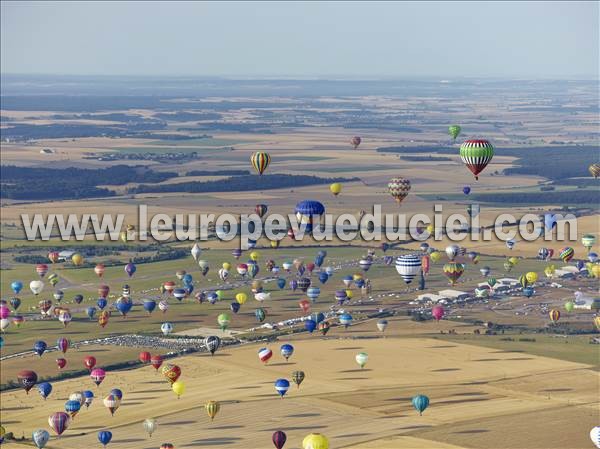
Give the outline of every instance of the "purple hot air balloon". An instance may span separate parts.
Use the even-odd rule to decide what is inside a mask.
[[[281,431],[277,431],[273,433],[272,438],[273,443],[276,448],[277,449],[282,449],[286,442],[287,438],[285,432]]]
[[[130,278],[136,271],[136,265],[131,262],[130,262],[125,266],[124,270],[128,275]]]

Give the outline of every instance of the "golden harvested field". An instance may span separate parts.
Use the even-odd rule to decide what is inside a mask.
[[[387,449],[464,448],[557,448],[571,449],[588,447],[587,432],[597,423],[598,401],[590,392],[600,376],[585,365],[546,358],[424,338],[313,338],[293,340],[296,351],[287,363],[278,352],[280,342],[269,344],[275,355],[265,366],[257,358],[258,345],[249,345],[218,352],[213,358],[207,355],[182,357],[173,361],[183,369],[181,379],[186,385],[186,393],[178,400],[171,391],[166,381],[150,367],[110,373],[98,389],[86,377],[54,383],[52,395],[45,403],[36,392],[11,391],[1,394],[4,426],[17,436],[47,425],[48,414],[59,410],[70,392],[89,388],[98,393],[90,409],[81,411],[59,442],[53,438],[48,447],[73,449],[95,447],[97,430],[107,428],[113,432],[113,448],[153,449],[166,440],[178,447],[216,447],[249,448],[270,447],[271,432],[284,429],[288,436],[288,448],[298,448],[303,436],[313,431],[324,432],[333,448]],[[293,384],[284,399],[279,399],[272,385],[277,378],[290,378],[291,370],[304,370],[307,377],[298,390]],[[102,404],[102,398],[115,386],[125,392],[122,404],[113,418]],[[427,394],[432,402],[421,417],[412,407],[409,400],[416,394]],[[207,400],[218,400],[223,405],[214,422],[210,421],[202,407]],[[140,422],[152,416],[158,419],[158,429],[150,440],[144,433]],[[353,357],[362,350],[370,355],[367,366],[361,371]],[[565,431],[554,435],[558,422]],[[11,443],[11,447],[30,447]]]

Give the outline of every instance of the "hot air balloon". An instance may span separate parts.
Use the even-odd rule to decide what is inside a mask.
[[[264,204],[257,204],[255,207],[255,211],[257,215],[261,218],[266,214],[268,210],[268,206]]]
[[[513,249],[516,243],[517,242],[513,239],[510,239],[506,241],[505,244],[508,249],[511,250]]]
[[[182,396],[185,391],[185,384],[181,381],[177,381],[173,383],[172,382],[171,388],[172,386],[172,390],[177,396],[179,400],[181,394]]]
[[[65,404],[65,411],[70,415],[71,419],[75,419],[74,418],[80,410],[81,406],[80,402],[73,400],[67,400]]]
[[[494,155],[494,148],[489,141],[481,139],[466,140],[460,147],[460,156],[462,161],[473,174],[478,181],[478,176],[485,168],[492,159]]]
[[[103,399],[103,403],[106,408],[110,411],[111,415],[115,415],[114,414],[120,405],[121,400],[115,395],[113,394],[109,394]]]
[[[47,349],[47,345],[46,342],[39,340],[41,341],[36,341],[34,344],[33,349],[36,354],[41,357],[46,350]]]
[[[331,325],[328,321],[324,321],[320,323],[319,322],[318,328],[322,335],[326,335],[330,329]]]
[[[314,224],[319,222],[321,217],[325,212],[325,208],[323,204],[318,201],[314,200],[304,200],[296,204],[295,211],[296,217],[302,225],[306,225],[306,232],[312,232]]]
[[[589,171],[591,175],[595,178],[599,178],[597,177],[600,176],[600,164],[596,163],[589,165]]]
[[[148,299],[144,299],[143,302],[143,307],[146,312],[150,315],[156,307],[157,304],[155,300]]]
[[[275,389],[282,399],[289,389],[290,385],[289,381],[286,379],[281,379],[283,378],[276,380],[275,385]]]
[[[589,253],[596,242],[596,237],[591,234],[587,234],[583,236],[582,235],[581,242],[584,247],[588,252]]]
[[[256,152],[251,155],[250,161],[252,166],[256,171],[261,176],[267,168],[271,161],[271,157],[268,153],[264,152]]]
[[[171,323],[167,322],[161,324],[161,332],[164,334],[162,335],[168,336],[173,330],[173,326]]]
[[[317,433],[311,433],[304,438],[302,444],[302,449],[329,449],[329,442],[327,438],[323,434]]]
[[[574,251],[573,248],[569,247],[565,247],[565,248],[560,249],[559,256],[562,261],[566,263],[567,263],[572,259],[574,255]]]
[[[465,195],[469,195],[471,191],[471,187],[469,186],[464,186],[462,190]]]
[[[419,412],[419,415],[422,415],[423,411],[429,406],[429,399],[426,395],[417,395],[412,398],[412,404],[415,409]]]
[[[105,447],[109,444],[112,438],[112,433],[109,431],[99,431],[97,436],[100,443]]]
[[[53,387],[52,386],[49,382],[43,382],[39,384],[38,384],[37,388],[39,393],[42,397],[45,401],[52,391]]]
[[[107,325],[110,317],[110,312],[106,311],[107,310],[102,310],[99,315],[98,317],[98,321],[99,325],[103,328]]]
[[[444,274],[450,281],[451,285],[455,285],[457,281],[462,275],[464,272],[465,267],[464,264],[453,262],[451,262],[444,265],[443,270]]]
[[[368,360],[368,354],[364,352],[360,352],[355,356],[356,362],[360,367],[362,370],[366,364]]]
[[[351,314],[347,313],[343,313],[338,317],[340,324],[341,324],[345,326],[345,328],[348,328],[351,324],[353,319]]]
[[[92,402],[93,402],[94,396],[93,392],[90,390],[86,390],[84,391],[83,392],[84,400],[84,404],[88,409]]]
[[[445,314],[444,308],[440,305],[437,305],[432,308],[431,313],[433,318],[437,321],[441,320]]]
[[[29,287],[31,291],[34,295],[38,295],[42,291],[44,287],[44,283],[39,280],[35,280],[30,282]]]
[[[357,149],[360,144],[362,140],[360,136],[355,136],[351,138],[351,143],[354,149]]]
[[[161,355],[153,355],[150,360],[150,363],[153,368],[157,371],[161,366],[163,362],[163,359]]]
[[[106,376],[106,373],[104,369],[99,368],[95,368],[91,370],[90,375],[91,380],[98,386],[102,383]]]
[[[217,322],[219,325],[222,331],[225,331],[228,327],[231,321],[231,319],[229,315],[225,313],[221,313],[217,318]]]
[[[399,204],[407,197],[411,189],[411,185],[410,181],[401,177],[395,177],[390,180],[388,184],[388,191],[390,194],[396,201]]]
[[[449,134],[453,139],[455,141],[461,131],[461,127],[458,125],[450,125],[448,128],[448,132]]]
[[[3,305],[0,305],[0,319],[6,319],[8,318],[10,314],[10,310],[7,306]]]
[[[47,273],[49,269],[47,265],[45,264],[36,264],[36,270],[37,274],[41,277],[44,277]]]
[[[83,257],[79,253],[75,253],[71,258],[73,265],[78,266],[82,265],[84,261]]]
[[[105,271],[105,266],[102,264],[97,264],[94,269],[95,274],[99,277],[102,277]]]
[[[342,189],[342,184],[340,183],[332,183],[329,188],[330,188],[331,193],[335,196],[338,196]]]
[[[181,374],[181,369],[179,366],[172,364],[167,364],[162,367],[161,372],[164,377],[172,384],[178,380]]]
[[[260,361],[266,364],[272,356],[272,351],[268,348],[261,348],[258,352],[258,356]]]
[[[34,443],[38,449],[43,449],[46,445],[48,442],[50,438],[50,436],[49,432],[43,429],[38,429],[40,430],[35,430],[32,434],[32,439]]]
[[[73,297],[75,304],[81,304],[84,298],[83,295],[79,294],[78,294]]]
[[[211,354],[212,356],[217,351],[221,344],[221,340],[219,337],[215,336],[208,336],[203,341],[204,345]]]
[[[305,378],[305,374],[304,371],[298,371],[293,371],[291,376],[292,380],[297,386],[299,388],[301,383],[302,383]]]
[[[420,256],[414,255],[402,255],[396,259],[396,269],[398,273],[403,279],[406,284],[410,284],[415,277],[421,272],[422,260]]]
[[[28,395],[28,393],[33,386],[37,383],[38,377],[35,371],[29,370],[23,370],[18,372],[17,376],[18,382]]]
[[[384,332],[388,325],[388,321],[384,319],[379,319],[376,324],[377,328],[380,332]]]
[[[207,413],[211,420],[212,422],[220,409],[220,403],[216,401],[208,401],[205,405],[205,409]]]
[[[96,365],[96,361],[95,357],[91,356],[86,356],[83,361],[84,362],[84,366],[91,372],[95,366]]]
[[[157,422],[156,419],[152,418],[148,418],[144,420],[143,425],[144,430],[148,433],[151,438],[153,432],[155,431],[157,426]]]
[[[64,337],[59,337],[57,341],[57,348],[63,352],[64,353],[66,353],[70,345],[70,343],[68,339]]]
[[[68,414],[64,412],[55,412],[49,416],[48,422],[51,429],[59,436],[67,429],[70,423],[70,418]]]
[[[569,301],[564,304],[564,307],[567,312],[567,313],[571,313],[574,309],[574,303],[571,301]]]
[[[15,281],[11,282],[11,288],[14,293],[17,294],[21,291],[23,287],[23,283],[22,282],[17,280],[18,281]]]
[[[453,244],[454,245],[449,245],[445,250],[447,256],[450,261],[454,261],[454,260],[459,253],[460,249],[461,248],[457,245]]]
[[[171,443],[162,443],[160,447],[160,449],[175,449],[174,445]]]
[[[294,347],[290,344],[283,344],[280,349],[282,357],[283,356],[288,362],[289,357],[291,357],[294,351]]]
[[[287,439],[285,432],[281,431],[275,431],[272,436],[272,440],[274,445],[276,449],[282,449]]]
[[[559,321],[560,317],[560,311],[556,309],[552,309],[549,313],[550,320],[551,320],[553,324],[555,324]]]
[[[126,274],[130,277],[132,277],[134,273],[135,273],[137,269],[135,265],[131,262],[129,262],[129,263],[125,265],[124,270]]]

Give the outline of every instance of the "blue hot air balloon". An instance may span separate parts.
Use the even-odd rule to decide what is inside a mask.
[[[1,349],[4,345],[4,339],[1,335],[0,337],[0,347]]]
[[[599,257],[597,253],[593,252],[589,252],[587,256],[589,261],[589,262],[594,263],[597,261],[598,261]]]
[[[290,385],[289,381],[285,379],[278,379],[275,383],[275,388],[278,393],[281,397],[282,399],[289,389]]]
[[[581,260],[579,260],[576,262],[576,266],[579,272],[580,271],[585,267],[585,262]]]
[[[65,404],[65,411],[71,415],[71,417],[74,417],[79,411],[81,407],[81,403],[77,400],[67,400]]]
[[[151,314],[154,310],[155,309],[157,304],[155,300],[148,299],[144,299],[146,300],[143,300],[143,307],[145,311],[149,314]]]
[[[46,342],[39,340],[41,341],[36,341],[34,344],[33,349],[36,354],[41,357],[46,350],[47,349],[47,345]]]
[[[84,392],[83,390],[84,402],[84,406],[85,404],[86,408],[90,408],[89,407],[93,401],[94,397],[94,395],[93,391],[89,390],[85,390]]]
[[[422,412],[428,407],[429,403],[429,399],[427,396],[423,395],[417,395],[412,398],[412,404],[414,408],[418,411],[421,416]]]
[[[38,429],[40,430],[35,430],[32,434],[32,439],[34,443],[38,449],[43,449],[46,445],[48,442],[50,438],[50,436],[49,432],[44,429]]]
[[[305,329],[310,333],[311,333],[316,329],[317,325],[317,324],[314,320],[310,319],[309,319],[304,322],[305,326]]]
[[[17,294],[21,291],[23,287],[23,283],[21,281],[17,280],[11,283],[11,288],[15,294]]]
[[[294,291],[298,288],[298,281],[294,279],[289,282],[289,283],[291,290]]]
[[[534,294],[534,290],[533,288],[528,286],[529,287],[524,287],[522,291],[525,297],[526,296],[528,298],[532,296]]]
[[[194,287],[193,284],[187,284],[189,285],[185,285],[184,289],[186,293],[186,296],[188,296],[194,291]]]
[[[329,276],[326,272],[322,272],[320,273],[319,274],[319,281],[323,284],[324,284],[328,281],[329,277]]]
[[[365,283],[364,279],[358,279],[354,281],[355,286],[358,288],[362,288],[365,284]]]
[[[115,388],[110,391],[110,394],[113,395],[119,399],[117,400],[122,400],[123,394],[122,390]]]
[[[319,221],[321,216],[325,213],[325,208],[321,202],[314,200],[305,200],[298,203],[295,208],[295,213],[297,218],[302,224],[306,224],[306,232],[312,232],[314,223]]]
[[[547,232],[551,231],[556,225],[556,218],[554,214],[550,213],[545,213],[544,216],[544,227],[546,231]]]
[[[191,285],[193,282],[193,278],[191,274],[188,273],[183,276],[182,280],[185,286],[186,285]]]
[[[319,313],[313,313],[310,318],[318,324],[324,321],[325,319],[325,315],[321,312],[317,312]]]
[[[102,310],[107,306],[108,302],[106,298],[98,298],[97,303],[98,308],[101,310]]]
[[[240,309],[241,305],[236,301],[232,301],[230,305],[232,312],[237,314]]]
[[[44,400],[49,396],[52,391],[52,385],[48,382],[45,382],[38,384],[37,387],[39,393],[44,399]]]
[[[175,298],[179,301],[181,301],[186,295],[186,290],[183,288],[175,288],[172,293]]]
[[[464,186],[463,189],[462,188],[464,194],[467,195],[471,192],[471,187],[469,186]]]
[[[287,361],[294,351],[294,347],[290,344],[283,344],[280,349],[282,355],[286,360]]]
[[[286,282],[287,281],[283,278],[278,278],[277,283],[278,287],[281,289],[285,288]]]
[[[133,306],[133,302],[129,299],[125,297],[121,297],[114,305],[117,310],[122,314],[120,315],[126,316],[129,312]]]
[[[346,287],[350,287],[354,280],[352,275],[345,275],[342,280],[344,284]]]
[[[98,439],[101,444],[105,447],[109,444],[112,438],[112,433],[109,431],[99,431],[98,434]]]
[[[86,308],[86,313],[90,320],[92,320],[94,317],[96,312],[96,308],[92,306]]]
[[[351,325],[353,319],[351,314],[347,313],[344,313],[339,316],[339,322],[347,328]]]
[[[307,289],[306,294],[309,299],[313,302],[317,302],[316,301],[320,294],[320,289],[321,288],[312,286],[308,288]]]
[[[219,299],[217,294],[215,293],[217,292],[208,292],[206,296],[210,304],[215,304],[218,300]]]

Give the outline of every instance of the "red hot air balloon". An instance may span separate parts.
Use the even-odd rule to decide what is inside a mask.
[[[300,301],[299,300],[299,305],[302,310],[304,313],[308,313],[310,311],[311,307],[311,303],[309,300],[305,299],[304,299]]]
[[[48,265],[44,264],[37,264],[36,267],[36,271],[37,273],[40,277],[44,277],[48,271]]]
[[[28,395],[29,390],[37,383],[38,378],[37,374],[33,371],[29,370],[22,370],[17,374],[17,378],[19,383]]]
[[[153,355],[152,357],[151,355],[150,363],[155,370],[158,371],[158,370],[161,366],[163,362],[163,359],[161,355]]]
[[[94,367],[95,367],[96,363],[96,358],[92,356],[86,356],[83,361],[84,362],[84,366],[91,372]]]
[[[97,264],[94,269],[95,274],[99,277],[102,277],[105,271],[105,266],[102,264]]]
[[[180,376],[181,374],[181,369],[179,366],[172,364],[165,364],[167,365],[163,366],[161,371],[164,377],[172,384],[176,382]]]
[[[61,371],[67,364],[67,360],[64,358],[57,358],[56,361],[58,367]]]
[[[277,431],[273,433],[272,438],[273,443],[276,448],[277,449],[282,449],[286,442],[287,438],[285,432],[281,431]]]
[[[90,377],[94,383],[98,386],[100,385],[105,378],[106,377],[106,373],[104,369],[99,368],[95,368],[90,372]]]
[[[59,253],[56,251],[52,251],[48,253],[48,258],[52,263],[56,263],[59,259]]]
[[[436,321],[438,321],[442,319],[445,313],[443,306],[437,305],[433,307],[431,312],[433,317]]]
[[[172,281],[166,281],[163,285],[164,289],[170,294],[172,293],[175,288],[175,283]]]
[[[98,289],[98,293],[101,298],[107,298],[108,295],[110,291],[110,289],[108,285],[100,285]]]
[[[50,428],[59,436],[68,428],[71,418],[67,413],[63,412],[56,412],[49,416],[48,421]]]
[[[141,352],[140,351],[139,358],[140,362],[144,363],[145,364],[149,363],[151,360],[151,355],[149,352],[145,351]]]
[[[66,353],[70,345],[70,343],[68,339],[64,337],[60,337],[57,342],[57,348],[63,352],[63,354]]]

